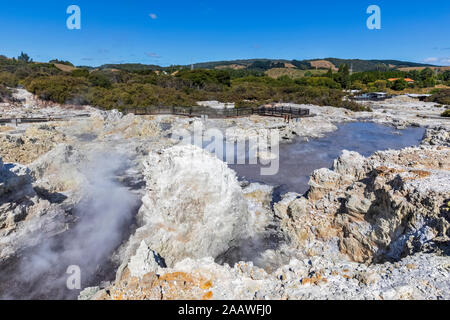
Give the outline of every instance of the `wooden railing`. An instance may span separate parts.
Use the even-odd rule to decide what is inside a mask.
[[[195,106],[197,107],[150,107],[128,108],[120,110],[123,114],[148,115],[175,115],[191,117],[199,117],[206,116],[211,119],[218,118],[249,117],[247,116],[255,115],[277,117],[284,117],[292,119],[311,116],[309,109],[286,107],[271,107],[249,108],[217,109]],[[20,123],[47,122],[54,121],[61,121],[68,120],[79,117],[89,117],[89,114],[83,114],[72,117],[62,117],[16,118],[0,118],[0,124],[6,124],[8,123],[17,125]],[[107,109],[97,108],[101,110],[107,111]]]
[[[88,114],[80,114],[78,115],[62,117],[33,117],[11,118],[0,118],[0,124],[9,124],[16,125],[16,126],[21,123],[37,123],[48,122],[61,121],[65,121],[72,120],[76,118],[87,118],[91,116]]]
[[[221,118],[244,117],[254,115],[278,117],[288,117],[292,118],[309,117],[310,113],[309,109],[286,107],[271,107],[249,108],[216,109],[204,107],[196,106],[194,107],[149,107],[129,108],[121,109],[120,111],[125,114],[146,115],[175,115],[193,117],[199,117],[206,116],[209,118]]]

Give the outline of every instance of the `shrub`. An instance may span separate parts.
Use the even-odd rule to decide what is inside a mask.
[[[76,77],[82,77],[86,78],[89,77],[89,70],[85,69],[76,69],[71,72],[71,76]]]
[[[229,72],[225,70],[211,70],[200,69],[196,70],[181,70],[176,76],[183,79],[191,82],[195,86],[199,88],[203,87],[207,84],[213,83],[227,86],[231,86],[231,77]]]
[[[438,90],[433,90],[432,93],[433,93],[432,96],[428,97],[426,100],[426,101],[431,102],[435,102],[444,105],[450,105],[450,89],[440,89]]]
[[[100,87],[90,88],[87,99],[91,105],[109,109],[118,108],[116,109],[133,108],[156,106],[185,106],[194,105],[196,100],[184,93],[173,89],[162,88],[151,84],[119,84],[110,89]]]
[[[6,87],[0,83],[0,102],[4,102],[3,101],[10,98],[11,96],[11,91]]]
[[[387,82],[384,80],[378,80],[374,82],[374,86],[376,87],[378,91],[382,91],[386,90],[387,86]]]
[[[76,78],[68,76],[53,76],[49,77],[41,77],[26,81],[26,89],[35,94],[44,100],[48,100],[62,104],[68,102],[77,102],[78,104],[82,104],[86,101],[83,97],[87,91],[87,80],[80,78]]]
[[[236,107],[239,108],[244,108],[249,107],[253,108],[257,108],[263,104],[258,101],[251,101],[245,100],[241,100],[236,102]]]
[[[450,117],[450,109],[448,109],[442,113],[441,116],[444,117]]]
[[[19,81],[18,77],[11,73],[7,72],[0,72],[0,84],[9,87],[17,87]]]
[[[304,77],[306,78],[301,78],[294,81],[298,84],[303,85],[317,87],[326,87],[332,89],[338,89],[342,86],[338,83],[332,79],[327,77],[307,77],[309,78]]]
[[[357,80],[352,83],[351,88],[353,90],[364,90],[365,88],[364,84],[361,81]]]

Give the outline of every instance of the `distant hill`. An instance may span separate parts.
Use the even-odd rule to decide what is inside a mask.
[[[428,64],[424,64],[412,62],[408,62],[395,60],[371,60],[349,59],[326,58],[322,60],[328,61],[338,68],[341,64],[346,64],[353,67],[353,72],[374,71],[379,70],[381,71],[386,70],[390,70],[408,67],[433,67],[433,65]]]
[[[438,66],[429,64],[395,60],[380,60],[374,59],[370,60],[354,59],[326,58],[321,59],[297,60],[275,59],[246,59],[215,61],[196,63],[193,65],[195,69],[222,69],[245,70],[256,70],[265,72],[272,69],[313,70],[327,70],[330,68],[336,72],[340,65],[345,64],[352,67],[353,72],[376,71],[399,70],[403,71],[418,70],[428,67],[442,71],[449,70],[449,67]],[[151,64],[131,63],[125,63],[121,64],[105,64],[98,67],[82,66],[78,66],[75,68],[83,68],[91,70],[97,69],[104,70],[118,70],[132,72],[165,71],[171,74],[177,70],[184,68],[190,68],[192,65],[184,65],[165,67]],[[57,68],[66,72],[71,72],[75,67],[69,62],[55,59],[48,62]],[[14,64],[14,60],[5,56],[0,56],[0,61],[6,62]]]
[[[129,72],[148,71],[152,71],[164,69],[165,68],[155,65],[150,65],[135,63],[129,63],[125,64],[106,64],[99,67],[97,68],[101,70],[108,69],[120,70]]]
[[[198,63],[194,64],[194,68],[199,69],[224,69],[228,67],[232,69],[258,69],[267,70],[275,68],[294,68],[302,70],[317,69],[330,69],[337,70],[341,64],[346,64],[353,67],[354,72],[385,70],[392,70],[402,68],[404,68],[437,67],[433,65],[395,60],[372,60],[350,59],[326,58],[324,59],[301,60],[267,59],[249,59],[243,60],[221,61]]]
[[[353,72],[396,70],[403,70],[406,68],[413,68],[438,67],[434,65],[396,60],[372,60],[350,59],[326,58],[323,59],[299,60],[271,59],[246,59],[223,61],[216,61],[197,63],[193,64],[194,69],[213,69],[254,70],[267,71],[273,69],[280,69],[282,68],[304,70],[323,70],[331,68],[336,71],[342,63],[353,67]],[[164,70],[172,72],[178,68],[190,68],[192,65],[166,67],[162,67],[157,65],[150,65],[135,63],[129,63],[125,64],[107,64],[97,67],[102,70],[106,69],[121,70],[131,72],[154,71],[158,70],[160,71]]]

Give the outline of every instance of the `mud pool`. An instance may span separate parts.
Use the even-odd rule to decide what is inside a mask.
[[[393,127],[381,125],[369,122],[354,122],[337,125],[339,129],[323,138],[306,141],[299,138],[292,143],[280,145],[279,170],[276,175],[268,176],[260,176],[261,165],[229,165],[237,172],[239,179],[251,182],[258,182],[274,186],[278,195],[289,192],[304,193],[309,189],[308,185],[309,177],[314,170],[322,168],[329,168],[333,165],[333,161],[340,156],[342,150],[356,151],[364,156],[369,156],[375,152],[391,149],[399,149],[420,144],[425,132],[425,128],[412,127],[402,130],[398,130]]]

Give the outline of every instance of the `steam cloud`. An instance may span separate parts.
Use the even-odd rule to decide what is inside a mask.
[[[33,249],[17,262],[19,266],[8,282],[12,283],[7,290],[8,296],[1,299],[67,299],[76,298],[79,292],[68,290],[66,286],[66,281],[70,275],[66,273],[68,267],[72,265],[80,266],[81,272],[81,282],[82,288],[95,282],[98,275],[108,273],[113,274],[114,270],[108,270],[111,266],[109,259],[116,248],[120,245],[133,218],[133,212],[139,207],[139,198],[128,189],[118,183],[116,177],[127,169],[127,158],[104,152],[93,154],[88,158],[93,159],[87,162],[84,172],[87,182],[83,189],[83,199],[75,208],[74,214],[78,219],[72,229],[47,241],[43,244]]]

